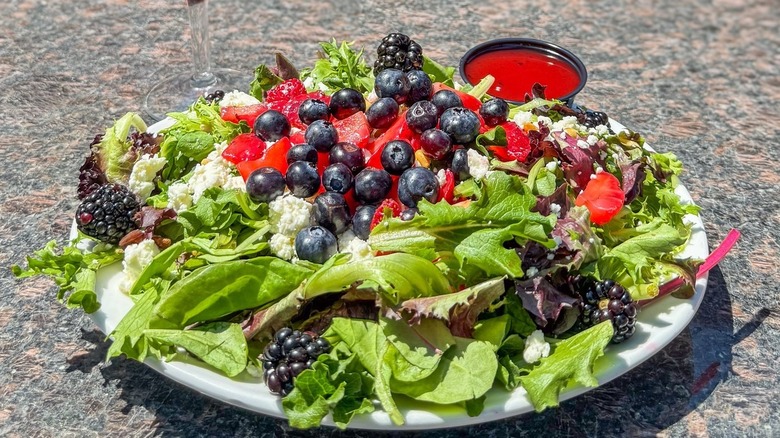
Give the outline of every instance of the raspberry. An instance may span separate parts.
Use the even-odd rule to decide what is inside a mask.
[[[377,208],[375,212],[370,225],[370,229],[372,229],[381,222],[384,218],[384,212],[386,208],[390,208],[392,217],[397,217],[401,214],[402,210],[401,206],[398,202],[393,199],[388,198],[382,201]]]
[[[286,102],[294,97],[302,94],[306,94],[306,90],[304,85],[298,78],[291,78],[275,86],[267,91],[265,101],[268,102]]]

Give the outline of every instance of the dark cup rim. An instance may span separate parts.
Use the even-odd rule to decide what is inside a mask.
[[[471,48],[461,57],[459,65],[459,73],[462,79],[467,83],[473,86],[465,74],[465,66],[475,58],[483,54],[494,51],[518,48],[530,49],[549,54],[568,63],[576,70],[580,77],[579,85],[571,92],[564,96],[556,98],[570,105],[573,101],[573,99],[584,87],[588,78],[587,70],[582,60],[569,50],[551,42],[530,38],[511,37],[490,40],[479,44]],[[525,103],[522,101],[516,101],[504,99],[508,102],[518,104]]]

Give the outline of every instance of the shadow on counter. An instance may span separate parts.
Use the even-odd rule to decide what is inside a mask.
[[[732,347],[757,329],[771,311],[763,309],[737,333],[733,332],[732,304],[721,271],[717,267],[710,272],[708,289],[697,315],[686,330],[663,350],[630,372],[594,390],[561,404],[559,408],[468,427],[425,432],[428,437],[492,435],[496,436],[535,436],[539,434],[563,436],[653,436],[678,422],[708,398],[717,386],[726,379],[731,371]],[[141,406],[156,417],[153,430],[144,431],[153,436],[324,436],[334,435],[350,437],[405,436],[409,434],[354,430],[340,432],[333,427],[301,432],[290,428],[285,421],[256,414],[215,401],[177,383],[162,377],[141,363],[117,357],[108,365],[102,365],[109,345],[99,331],[84,331],[82,337],[96,346],[89,353],[71,358],[68,370],[88,373],[98,366],[106,385],[117,385],[120,397],[126,404],[121,412],[127,416],[134,406]]]

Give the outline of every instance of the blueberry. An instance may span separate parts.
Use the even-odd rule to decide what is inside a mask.
[[[338,163],[343,163],[355,174],[356,174],[365,167],[365,157],[362,149],[352,143],[346,142],[339,142],[330,150],[329,159],[331,164]]]
[[[375,80],[374,91],[379,98],[388,97],[394,99],[397,103],[401,104],[405,102],[410,91],[411,85],[409,80],[403,71],[391,68],[383,70],[376,76]]]
[[[280,112],[273,110],[267,110],[256,119],[254,125],[254,134],[261,139],[265,141],[277,141],[280,139],[289,135],[291,127],[289,120]]]
[[[356,236],[361,239],[366,240],[370,233],[370,226],[377,208],[377,205],[362,205],[357,208],[352,220],[352,229]]]
[[[407,221],[411,220],[418,214],[419,210],[416,208],[408,208],[404,210],[403,210],[399,216],[399,218],[403,221]]]
[[[299,144],[291,147],[286,156],[286,160],[288,164],[298,161],[304,161],[316,165],[318,160],[318,155],[316,149],[312,146],[308,144],[304,143],[305,144]]]
[[[335,234],[340,234],[348,228],[351,216],[348,205],[343,195],[333,192],[326,192],[317,196],[314,202],[314,217],[317,224],[327,229]]]
[[[301,161],[292,163],[288,168],[285,179],[287,186],[295,197],[306,198],[315,194],[320,187],[320,178],[318,173],[316,167],[307,162]]]
[[[327,120],[330,114],[328,106],[325,102],[317,99],[310,98],[303,101],[300,106],[298,111],[298,115],[300,119],[304,124],[308,125],[317,120]]]
[[[409,104],[423,100],[428,100],[431,94],[432,88],[432,83],[430,77],[423,70],[409,70],[406,74],[410,84],[410,91],[406,103]]]
[[[399,105],[394,99],[387,97],[381,98],[374,102],[366,111],[366,117],[370,126],[376,129],[383,129],[392,125],[397,120],[399,109]]]
[[[411,145],[407,142],[403,140],[394,140],[387,143],[381,153],[381,163],[384,169],[389,173],[393,175],[400,175],[414,164],[414,151]]]
[[[433,94],[431,98],[431,102],[437,107],[439,116],[446,110],[450,108],[457,107],[462,107],[463,104],[459,96],[454,92],[450,90],[441,90]]]
[[[471,177],[469,171],[467,151],[464,149],[456,149],[453,154],[451,164],[451,169],[459,181],[463,181]]]
[[[435,174],[427,168],[421,167],[415,167],[407,170],[402,174],[398,182],[398,197],[401,202],[408,207],[416,207],[418,202],[422,199],[425,199],[432,203],[437,201],[439,190],[439,184]]]
[[[349,88],[345,88],[338,91],[332,95],[329,107],[331,114],[337,119],[343,119],[361,111],[365,111],[366,105],[364,97],[359,91]]]
[[[322,183],[324,188],[328,191],[344,194],[349,191],[353,184],[354,177],[350,169],[344,163],[336,163],[330,165],[324,169],[322,176]]]
[[[505,100],[498,98],[492,98],[482,104],[479,113],[488,126],[495,126],[506,121],[509,114],[509,108],[507,103]]]
[[[437,160],[443,159],[451,150],[452,146],[452,141],[449,135],[440,129],[433,128],[423,132],[420,138],[420,145],[422,150],[428,155],[434,159]]]
[[[455,144],[465,144],[474,140],[479,133],[480,122],[477,115],[471,110],[462,107],[448,108],[442,113],[440,123],[441,129],[449,135]]]
[[[306,130],[304,136],[306,142],[314,147],[317,151],[324,152],[328,152],[338,141],[338,132],[333,124],[324,120],[316,120],[309,125]]]
[[[392,186],[392,179],[389,173],[384,170],[372,168],[366,168],[356,175],[354,183],[354,190],[355,198],[360,202],[364,204],[371,204],[381,202],[388,194]]]
[[[314,226],[305,228],[298,233],[295,239],[295,248],[297,256],[303,260],[321,264],[337,253],[337,241],[335,236],[328,230],[320,226]],[[294,375],[296,370],[292,370]]]
[[[262,167],[252,172],[247,179],[246,184],[246,190],[249,197],[252,201],[259,203],[271,201],[284,193],[285,183],[285,178],[278,170],[272,167]]]
[[[436,127],[438,120],[438,111],[436,106],[430,101],[425,100],[423,101],[419,101],[413,104],[406,113],[406,121],[409,127],[414,131],[418,133],[421,133],[429,129]]]

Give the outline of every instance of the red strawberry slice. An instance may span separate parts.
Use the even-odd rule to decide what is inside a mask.
[[[624,193],[621,188],[620,183],[615,176],[607,172],[601,172],[596,174],[595,178],[590,180],[584,191],[579,194],[574,202],[578,206],[585,205],[590,212],[590,220],[597,225],[603,225],[610,221],[618,212],[622,207],[624,203]]]
[[[410,129],[405,119],[405,111],[399,115],[397,120],[374,140],[370,147],[369,152],[373,155],[381,154],[381,151],[388,142],[399,139],[409,141],[413,138],[415,133]]]
[[[364,112],[358,112],[342,120],[335,120],[333,124],[338,134],[339,142],[349,142],[354,144],[361,148],[365,148],[369,143],[371,135],[371,129]]]
[[[239,162],[236,166],[239,172],[245,181],[254,170],[263,167],[274,167],[285,175],[288,165],[286,159],[287,153],[291,147],[290,138],[284,137],[266,149],[261,158],[255,160]]]
[[[300,119],[298,115],[299,108],[304,101],[311,98],[320,100],[327,103],[330,101],[330,97],[319,91],[306,94],[302,94],[294,96],[286,102],[285,106],[283,107],[281,111],[287,118],[290,122],[292,126],[300,129],[305,130],[306,126]]]
[[[226,149],[222,153],[223,158],[235,164],[245,161],[257,160],[262,157],[267,147],[266,143],[250,132],[238,135],[234,138]]]
[[[396,201],[388,198],[382,201],[377,208],[375,212],[370,225],[370,229],[372,229],[377,225],[384,219],[385,215],[385,210],[390,209],[391,213],[391,217],[397,217],[401,214],[402,209],[401,205]]]
[[[223,120],[234,123],[238,123],[243,120],[251,127],[253,127],[256,118],[269,108],[263,104],[253,104],[255,105],[225,107],[220,109],[220,114]]]
[[[449,169],[445,169],[445,182],[441,186],[439,191],[438,200],[445,200],[448,204],[452,204],[454,200],[454,192],[455,182],[454,173]]]

